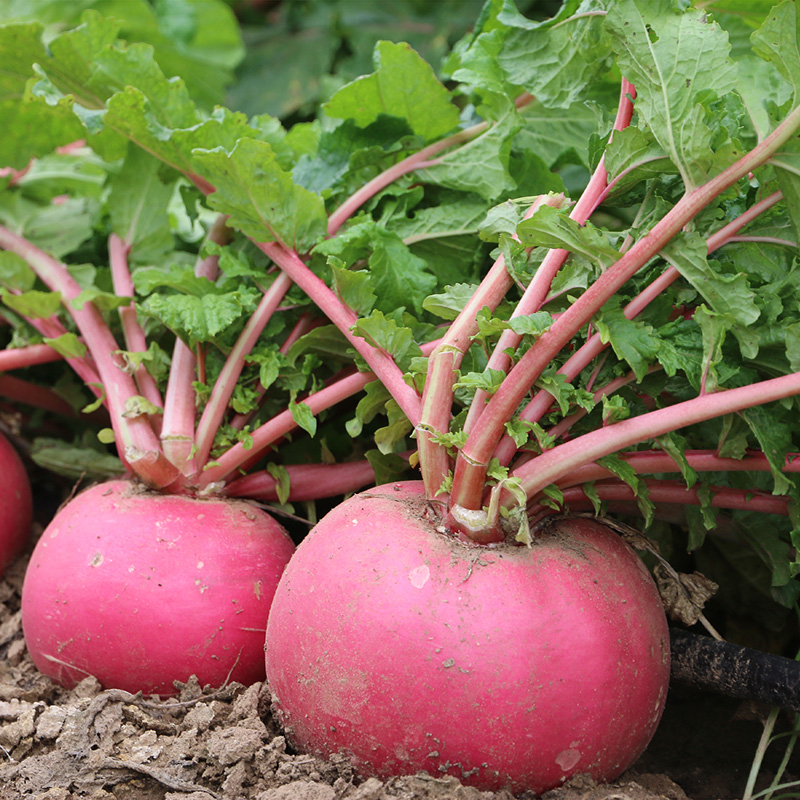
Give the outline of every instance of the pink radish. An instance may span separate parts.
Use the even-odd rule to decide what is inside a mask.
[[[4,436],[0,435],[0,475],[3,481],[3,490],[0,499],[0,576],[8,566],[23,550],[30,534],[32,519],[32,496],[30,482],[24,465],[16,451]]]
[[[361,493],[330,512],[299,547],[282,580],[269,618],[266,651],[267,671],[278,716],[294,744],[302,750],[326,756],[343,749],[362,773],[383,777],[425,770],[435,775],[450,774],[483,789],[544,790],[577,773],[587,772],[599,779],[611,779],[624,770],[646,747],[661,717],[669,674],[669,637],[660,599],[648,572],[630,548],[604,525],[584,518],[555,522],[531,548],[509,546],[483,547],[442,534],[439,504],[426,501],[421,482],[387,485]]]
[[[174,693],[173,680],[185,681],[195,673],[202,684],[221,685],[229,680],[248,684],[263,678],[263,644],[265,623],[277,582],[295,547],[281,526],[262,510],[242,500],[201,499],[155,494],[125,481],[113,481],[93,486],[68,503],[53,519],[34,549],[23,587],[23,625],[27,646],[39,670],[68,687],[92,673],[105,686],[161,694]]]

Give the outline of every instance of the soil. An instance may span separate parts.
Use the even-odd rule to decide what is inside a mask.
[[[344,755],[325,761],[291,751],[270,713],[270,696],[266,684],[232,685],[217,690],[191,682],[180,686],[180,694],[168,699],[144,697],[117,690],[103,690],[94,678],[87,678],[71,691],[58,686],[37,671],[27,653],[21,629],[20,594],[26,559],[15,562],[0,582],[0,796],[1,800],[297,800],[513,800],[509,792],[489,793],[461,785],[456,779],[422,774],[383,781],[358,778]],[[651,745],[634,767],[610,785],[579,777],[543,796],[544,800],[722,800],[741,797],[762,729],[762,721],[770,709],[674,686],[671,691],[663,721]],[[765,786],[783,752],[776,748],[758,783]],[[784,780],[800,780],[800,758],[790,765]]]

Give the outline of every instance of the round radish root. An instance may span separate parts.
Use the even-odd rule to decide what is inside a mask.
[[[14,447],[0,434],[0,476],[2,476],[3,488],[0,494],[0,576],[4,573],[9,564],[22,552],[30,534],[33,513],[31,487],[25,467]]]
[[[654,583],[635,553],[615,534],[595,520],[569,519],[554,523],[532,546],[475,546],[437,532],[437,504],[425,501],[421,483],[387,485],[357,495],[330,512],[300,545],[277,589],[268,625],[265,665],[276,711],[291,741],[301,750],[324,756],[344,750],[362,774],[386,777],[424,770],[433,775],[451,774],[478,788],[545,791],[577,773],[589,773],[598,780],[612,779],[632,763],[646,747],[661,717],[669,679],[669,637],[664,611]]]
[[[277,582],[295,548],[284,529],[266,513],[246,502],[159,495],[122,480],[98,484],[74,498],[58,512],[35,547],[26,575],[22,595],[22,622],[27,646],[39,670],[67,687],[93,674],[104,687],[166,695],[175,693],[174,680],[185,681],[194,673],[202,685],[219,686],[229,680],[249,684],[264,678],[263,647],[266,622]]]

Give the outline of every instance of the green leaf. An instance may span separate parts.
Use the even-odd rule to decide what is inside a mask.
[[[609,67],[611,54],[608,37],[603,24],[605,4],[594,0],[586,0],[582,3],[566,2],[557,16],[543,23],[533,23],[516,19],[511,23],[522,26],[509,31],[497,59],[509,82],[525,88],[544,105],[550,107],[566,108],[582,96],[587,87]]]
[[[427,141],[440,138],[458,126],[459,114],[457,107],[451,103],[449,92],[436,78],[432,69],[408,44],[381,41],[376,44],[373,58],[376,70],[373,74],[359,78],[339,90],[323,107],[327,115],[334,118],[353,119],[359,126],[364,127],[375,121],[382,114],[406,119],[413,131]]]
[[[673,459],[679,468],[688,489],[694,486],[698,479],[698,473],[689,465],[686,455],[687,439],[676,432],[671,432],[655,439],[657,445]]]
[[[476,37],[466,51],[458,55],[458,66],[451,74],[452,80],[471,85],[482,98],[490,110],[498,98],[502,100],[513,91],[504,71],[498,62],[499,57],[503,50],[505,34],[504,30],[498,28],[492,31],[482,33]]]
[[[786,339],[786,354],[789,361],[790,367],[793,371],[800,372],[800,321],[786,327],[785,331]]]
[[[611,472],[633,490],[640,512],[644,518],[645,527],[649,526],[652,521],[655,508],[649,497],[646,485],[629,464],[617,455],[613,454],[596,459],[598,464]]]
[[[418,344],[414,340],[413,333],[410,328],[400,326],[395,320],[385,316],[380,310],[376,310],[368,317],[359,319],[351,330],[354,334],[363,338],[371,344],[385,351],[392,356],[400,368],[404,370],[408,368],[411,359],[422,354]]]
[[[655,139],[650,131],[645,131],[635,127],[629,127],[620,131],[615,132],[612,140],[605,151],[604,162],[611,179],[618,178],[613,188],[614,194],[622,193],[644,181],[677,171],[661,145]]]
[[[478,389],[485,391],[490,394],[494,394],[502,383],[505,377],[505,371],[487,368],[481,372],[472,372],[461,375],[453,385],[453,388],[464,387]]]
[[[380,452],[384,454],[394,453],[399,447],[404,448],[406,437],[414,428],[394,400],[389,400],[386,405],[388,424],[375,432],[375,442]]]
[[[792,426],[770,413],[769,409],[759,405],[744,410],[740,412],[755,436],[769,464],[774,483],[773,493],[777,495],[795,493],[796,489],[795,485],[783,471],[787,456],[792,448]]]
[[[27,83],[33,74],[33,65],[45,59],[46,53],[42,39],[43,27],[39,22],[0,25],[0,61],[3,65],[3,69],[0,73],[0,100],[17,100],[24,95]]]
[[[288,352],[287,357],[290,363],[295,363],[300,356],[310,352],[329,358],[348,360],[348,353],[352,353],[352,347],[342,333],[334,325],[324,325],[313,329],[298,339],[291,347]]]
[[[558,512],[562,510],[564,506],[564,498],[562,490],[555,484],[550,484],[542,489],[543,498],[540,502],[544,506],[548,507]]]
[[[771,130],[769,106],[781,107],[792,98],[792,85],[780,75],[773,65],[748,52],[747,56],[737,58],[738,72],[737,88],[746,107],[749,119],[759,140],[765,138]]]
[[[560,210],[544,204],[529,218],[521,222],[517,229],[520,240],[527,247],[537,246],[551,248],[562,248],[578,254],[602,268],[609,266],[620,257],[620,253],[608,243],[605,234],[590,224],[580,225]]]
[[[532,423],[518,418],[505,423],[505,431],[510,435],[519,449],[528,444],[531,434],[533,434],[540,451],[543,452],[553,447],[555,443],[554,438],[548,435],[542,426],[538,423]]]
[[[328,265],[331,269],[334,291],[343,302],[358,315],[367,315],[375,305],[377,298],[368,272],[361,270],[350,270],[344,267],[342,261],[331,255],[328,259]]]
[[[598,121],[596,112],[585,103],[580,101],[564,109],[544,107],[540,102],[535,102],[524,109],[523,116],[525,127],[516,135],[513,147],[538,154],[549,167],[553,168],[562,160],[572,163],[589,164],[588,144],[591,136],[596,133]]]
[[[0,163],[6,166],[18,169],[24,168],[31,159],[40,157],[52,152],[55,148],[79,139],[83,134],[83,127],[73,113],[71,100],[67,98],[60,100],[52,105],[42,98],[27,96],[21,101],[15,98],[0,101],[0,116],[4,124],[4,135],[0,139]]]
[[[317,421],[308,405],[302,402],[298,403],[292,398],[289,404],[289,408],[296,424],[312,436],[315,435],[317,428]]]
[[[436,279],[428,270],[426,262],[414,255],[396,234],[374,221],[366,221],[352,225],[341,232],[337,237],[326,240],[316,248],[316,252],[335,256],[345,262],[352,263],[366,257],[369,268],[369,279],[371,290],[377,299],[376,306],[378,310],[389,313],[400,308],[409,308],[419,314],[422,309],[422,303],[436,285]],[[367,287],[362,282],[360,293],[366,292]],[[366,301],[368,296],[362,295],[361,302]]]
[[[166,287],[200,298],[208,294],[220,293],[215,283],[206,277],[195,275],[193,268],[189,265],[179,265],[173,264],[166,268],[154,267],[140,267],[133,272],[133,279],[136,292],[143,295],[149,295],[159,288]]]
[[[12,252],[4,250],[0,252],[0,281],[6,288],[24,291],[32,289],[36,281],[36,275],[31,268],[23,258]]]
[[[509,170],[509,162],[512,139],[522,126],[522,120],[514,107],[508,104],[502,116],[481,135],[469,142],[436,159],[434,165],[418,170],[415,174],[424,181],[467,192],[473,192],[491,202],[513,188],[514,182]]]
[[[127,398],[124,405],[124,410],[122,414],[123,418],[134,418],[145,415],[150,415],[159,414],[162,410],[144,397],[140,395],[134,395]]]
[[[380,485],[400,479],[408,469],[408,463],[405,459],[398,455],[393,453],[382,453],[378,450],[373,449],[368,451],[364,454],[372,467],[375,477],[375,485]]]
[[[702,384],[696,386],[704,391],[713,392],[724,385],[726,376],[722,375],[725,365],[723,353],[723,346],[728,332],[733,322],[729,316],[712,313],[706,306],[702,306],[694,311],[693,319],[701,328],[703,349],[702,358]],[[690,378],[694,377],[692,371],[687,370],[687,374]]]
[[[391,396],[386,388],[380,383],[376,381],[367,384],[365,388],[364,393],[357,404],[354,417],[346,423],[346,428],[349,435],[354,438],[359,436],[363,430],[363,426],[369,424],[378,414],[383,413]]]
[[[678,270],[700,294],[711,309],[717,314],[729,316],[739,324],[745,326],[751,325],[759,319],[761,311],[755,300],[755,295],[749,284],[747,275],[741,273],[734,275],[723,274],[713,268],[707,258],[707,245],[700,235],[689,233],[681,233],[671,240],[661,252],[662,257]]]
[[[248,363],[254,363],[259,365],[259,383],[263,389],[268,389],[278,377],[280,373],[280,368],[283,361],[282,355],[273,350],[252,352],[244,359]]]
[[[32,290],[16,294],[12,294],[4,290],[2,294],[3,303],[22,316],[37,319],[46,319],[57,313],[61,308],[61,295],[55,292]]]
[[[303,252],[324,236],[327,222],[323,201],[319,196],[294,183],[291,176],[279,166],[275,152],[267,143],[251,139],[241,139],[230,153],[222,148],[197,152],[195,156],[203,176],[217,188],[209,199],[209,204],[217,211],[230,215],[231,223],[248,235],[261,242],[280,241]]]
[[[758,55],[772,63],[783,78],[790,82],[794,89],[795,103],[800,99],[800,34],[795,0],[785,0],[772,9],[759,30],[755,31],[751,37],[753,48]]]
[[[61,258],[71,253],[91,237],[98,221],[100,208],[98,200],[90,197],[68,198],[57,204],[40,205],[15,192],[0,193],[0,222],[23,235],[39,247],[57,258]]]
[[[142,10],[137,16],[138,26],[132,24],[131,0],[122,0],[119,8],[123,12],[121,34],[125,39],[146,41],[154,46],[154,58],[167,76],[180,75],[186,82],[188,90],[195,101],[209,109],[224,101],[226,88],[233,78],[233,71],[244,55],[240,28],[232,7],[221,0],[161,0],[152,7],[146,2],[138,2]]]
[[[109,211],[112,230],[131,248],[129,258],[131,262],[152,262],[163,256],[173,245],[173,238],[168,219],[167,211],[174,189],[174,184],[163,182],[158,174],[162,164],[138,148],[132,148],[119,172],[110,177]]]
[[[200,342],[212,341],[227,330],[238,320],[251,312],[255,306],[255,294],[242,291],[235,291],[219,294],[202,296],[153,294],[146,298],[141,307],[143,312],[158,319],[167,327],[193,346]]]
[[[786,143],[773,157],[770,162],[775,169],[779,187],[784,197],[794,231],[795,240],[800,242],[800,145],[796,138]]]
[[[112,428],[104,428],[99,430],[97,434],[98,441],[104,444],[114,444],[115,440],[114,432]]]
[[[730,58],[727,34],[701,10],[691,9],[679,13],[670,0],[620,0],[612,5],[606,20],[607,27],[614,39],[621,71],[636,87],[636,110],[681,173],[688,189],[704,181],[711,144],[711,132],[705,123],[706,110],[704,104],[712,97],[722,97],[736,86],[736,69]]]
[[[94,448],[68,444],[60,440],[41,437],[34,439],[29,455],[33,462],[42,467],[57,474],[73,479],[82,479],[103,480],[121,475],[125,472],[125,468],[119,458],[109,453],[101,452]]]
[[[110,311],[119,309],[130,304],[132,299],[128,297],[120,296],[113,293],[104,291],[96,287],[92,286],[81,291],[76,297],[72,298],[69,302],[72,307],[79,310],[83,309],[85,303],[90,302],[102,311]]]
[[[455,193],[442,197],[436,205],[423,208],[415,208],[411,214],[405,215],[396,214],[385,221],[386,227],[397,235],[409,246],[425,241],[455,238],[478,232],[480,225],[486,214],[486,203],[476,196]]]
[[[655,360],[658,352],[659,342],[652,327],[640,320],[629,320],[620,305],[621,299],[615,296],[603,306],[595,321],[603,342],[610,345],[617,357],[628,364],[634,373],[638,382],[642,380]]]
[[[86,346],[78,339],[77,335],[71,332],[68,332],[57,337],[49,338],[46,337],[42,340],[49,345],[65,358],[81,358],[86,354],[87,350]]]
[[[270,476],[274,478],[276,482],[276,492],[279,503],[284,504],[288,502],[290,491],[290,478],[288,470],[285,466],[273,463],[268,463],[266,469]]]
[[[62,27],[76,25],[84,8],[92,6],[108,18],[114,18],[118,21],[120,38],[128,42],[145,42],[153,46],[155,60],[166,75],[184,75],[193,98],[208,108],[223,101],[225,86],[232,80],[233,69],[242,57],[243,51],[239,26],[230,7],[221,0],[162,0],[153,4],[143,0],[79,0],[66,5],[60,0],[17,3],[20,7],[14,10],[15,0],[7,0],[6,8],[11,5],[10,16],[16,19],[35,19]]]
[[[541,335],[551,327],[553,322],[553,317],[549,312],[539,311],[530,314],[513,316],[508,321],[509,326],[516,334],[537,337]]]
[[[377,307],[387,313],[401,307],[409,307],[417,313],[421,313],[423,301],[434,288],[437,280],[428,270],[427,265],[422,259],[414,255],[396,234],[378,227],[374,232],[378,235],[371,240],[372,252],[368,260],[373,290],[377,298]]]
[[[468,303],[474,294],[477,286],[473,284],[458,284],[446,287],[445,292],[428,295],[423,302],[423,308],[433,314],[446,320],[454,320]]]
[[[569,410],[571,404],[575,399],[578,390],[570,383],[565,375],[554,371],[550,371],[539,378],[536,383],[537,388],[543,389],[553,396],[559,407],[562,415],[566,415]]]

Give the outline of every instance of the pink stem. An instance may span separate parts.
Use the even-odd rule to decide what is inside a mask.
[[[548,252],[525,291],[513,313],[513,317],[527,315],[539,311],[546,301],[553,280],[568,256],[569,251],[558,248]],[[570,212],[569,217],[580,224],[584,224],[599,205],[609,177],[602,157],[581,196]],[[523,337],[509,328],[502,332],[486,367],[507,372],[512,364],[511,353],[518,347]],[[629,126],[632,117],[635,92],[633,85],[623,78],[621,83],[619,104],[613,130],[620,131]],[[467,414],[464,429],[468,435],[473,429],[482,412],[489,397],[485,390],[478,389]]]
[[[687,451],[685,455],[689,466],[698,472],[770,471],[771,465],[764,454],[754,450],[741,459],[718,456],[714,451]],[[657,450],[622,453],[620,457],[638,474],[650,474],[680,472],[680,467],[670,455]],[[615,474],[596,463],[590,463],[573,470],[566,479],[558,481],[558,485],[562,488],[584,483],[612,478]],[[786,459],[783,468],[784,472],[800,472],[800,454],[790,454]]]
[[[279,349],[279,353],[286,354],[294,343],[312,328],[316,323],[307,312],[302,314],[283,344]],[[242,430],[254,417],[258,409],[254,410],[246,413],[238,413],[233,416],[230,423],[231,428],[238,430]],[[266,394],[266,390],[263,386],[259,384],[258,389],[258,402],[259,406]]]
[[[587,324],[596,311],[675,236],[692,219],[717,196],[759,166],[793,136],[800,122],[800,106],[797,106],[773,132],[751,151],[705,184],[690,191],[647,233],[598,278],[553,324],[520,359],[496,394],[489,401],[485,413],[489,413],[485,424],[471,434],[458,456],[451,496],[452,503],[469,509],[477,509],[481,506],[488,463],[504,432],[505,422],[510,419],[530,387],[573,336]]]
[[[788,514],[789,498],[748,490],[734,489],[727,487],[712,486],[710,490],[711,496],[710,502],[712,507],[743,510],[784,515]],[[672,482],[645,481],[650,500],[658,504],[703,505],[698,489],[690,489],[680,484]],[[635,494],[627,484],[595,484],[594,489],[601,501],[635,501]],[[564,490],[564,505],[573,511],[583,508],[594,508],[580,485]]]
[[[161,432],[161,443],[167,457],[185,475],[193,474],[196,468],[193,456],[195,436],[196,406],[196,394],[193,384],[195,378],[197,359],[193,350],[182,340],[176,337],[165,396],[164,413]],[[219,273],[219,256],[214,255],[196,260],[194,274],[198,277],[215,281]],[[217,244],[223,245],[230,239],[231,231],[226,227],[227,217],[221,214],[211,227],[207,238]]]
[[[14,252],[25,260],[52,291],[60,292],[66,308],[75,322],[96,364],[107,400],[119,456],[149,485],[158,488],[165,488],[174,482],[178,476],[174,466],[167,461],[146,415],[126,416],[126,402],[139,393],[131,376],[126,373],[116,354],[120,348],[95,305],[87,301],[79,310],[70,301],[80,296],[81,288],[70,275],[65,266],[26,240],[0,225],[0,247]]]
[[[0,394],[9,400],[33,406],[48,411],[74,418],[77,416],[75,409],[60,396],[50,389],[13,376],[0,374]]]
[[[122,297],[135,297],[135,290],[128,263],[128,256],[131,246],[113,232],[109,237],[109,255],[111,272],[115,295]],[[119,312],[127,350],[134,353],[146,353],[148,348],[144,331],[139,323],[134,302],[132,301],[126,306],[120,307]],[[155,381],[148,371],[143,362],[135,371],[134,376],[142,396],[158,409],[163,409],[163,400]],[[151,417],[151,421],[157,434],[160,424],[160,419]]]
[[[412,424],[417,425],[420,421],[421,399],[417,392],[404,381],[402,372],[388,353],[370,344],[364,339],[353,334],[351,329],[357,323],[357,317],[320,278],[313,273],[294,250],[277,241],[268,243],[256,243],[257,247],[272,259],[316,304],[346,338],[388,390]]]
[[[206,465],[217,431],[228,408],[228,404],[244,365],[245,356],[249,354],[281,301],[292,284],[292,280],[286,273],[281,272],[263,296],[257,308],[248,320],[226,361],[218,377],[197,427],[196,438],[196,464]]]
[[[370,462],[362,461],[331,464],[292,465],[286,467],[290,480],[288,502],[296,502],[319,499],[348,494],[358,490],[374,482],[374,472]],[[238,478],[226,486],[223,493],[229,497],[243,497],[270,502],[278,501],[277,480],[265,470]]]
[[[479,287],[451,325],[442,341],[429,358],[425,387],[423,394],[421,418],[417,431],[421,470],[428,498],[436,496],[450,468],[449,460],[445,446],[432,442],[432,435],[449,430],[453,397],[453,385],[464,354],[471,343],[471,339],[478,329],[477,314],[484,306],[494,310],[513,284],[503,255],[501,254],[482,281]],[[544,204],[557,208],[562,207],[565,201],[564,196],[548,197],[543,195],[538,197],[525,212],[525,218],[529,218]]]
[[[48,344],[35,344],[17,348],[11,348],[0,351],[0,372],[10,371],[10,370],[63,360],[63,356],[56,350]]]
[[[736,233],[782,199],[781,192],[775,192],[750,207],[738,217],[710,236],[707,241],[708,254],[729,242]],[[670,266],[627,305],[623,312],[626,319],[632,319],[639,315],[646,307],[681,275],[674,266]],[[608,346],[602,339],[599,333],[595,333],[568,359],[558,372],[566,377],[569,382],[573,381],[588,364]],[[553,396],[545,390],[540,390],[520,414],[520,419],[530,422],[537,422],[552,406]],[[517,449],[511,437],[503,437],[494,454],[502,465],[508,465]]]
[[[800,393],[800,373],[793,373],[746,386],[715,392],[646,413],[582,435],[557,446],[536,457],[513,472],[529,498],[534,498],[542,489],[590,462],[633,445],[684,427],[751,407],[793,396]]]

